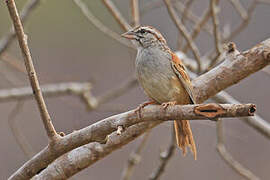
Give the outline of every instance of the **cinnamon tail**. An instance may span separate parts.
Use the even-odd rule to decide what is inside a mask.
[[[180,120],[176,121],[175,119],[174,124],[175,132],[177,144],[179,148],[181,148],[183,152],[183,155],[187,154],[186,153],[186,148],[188,145],[193,153],[195,161],[197,158],[197,154],[196,145],[193,137],[192,132],[189,121],[187,120]]]

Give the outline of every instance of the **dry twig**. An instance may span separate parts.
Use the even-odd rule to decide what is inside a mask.
[[[140,143],[137,147],[136,150],[131,153],[128,159],[127,165],[124,168],[121,179],[124,180],[129,180],[131,177],[133,173],[134,169],[135,166],[140,163],[141,159],[141,155],[142,151],[145,146],[148,139],[149,139],[150,131],[147,131],[143,137]]]
[[[140,25],[140,21],[139,2],[138,0],[131,0],[131,4],[132,20],[132,24],[134,27]]]
[[[190,36],[184,25],[181,22],[175,11],[172,6],[170,0],[164,0],[165,3],[168,11],[171,17],[179,31],[183,36],[187,42],[190,47],[192,51],[194,56],[197,63],[197,71],[200,72],[201,70],[201,63],[199,51],[194,42],[192,41]]]
[[[218,151],[220,155],[227,164],[234,170],[242,176],[246,178],[246,179],[253,180],[258,180],[260,179],[249,170],[246,168],[233,158],[231,154],[227,151],[225,146],[224,144],[223,129],[222,125],[222,121],[220,118],[217,122],[216,128],[217,130],[217,151]]]
[[[58,136],[54,128],[44,100],[40,89],[38,80],[33,63],[30,52],[27,42],[27,37],[24,33],[23,27],[19,16],[17,10],[14,0],[6,0],[6,2],[10,15],[11,18],[13,22],[16,33],[19,43],[24,59],[27,72],[28,72],[29,80],[31,84],[33,91],[33,93],[37,102],[37,103],[45,129],[50,140],[55,140]]]
[[[9,126],[13,135],[15,139],[15,140],[21,149],[28,159],[29,159],[34,156],[34,151],[30,144],[29,143],[26,139],[22,132],[21,133],[19,126],[18,128],[15,122],[15,117],[18,115],[22,108],[24,103],[24,101],[18,101],[18,102],[15,107],[10,114],[8,118],[8,120]]]
[[[194,40],[196,38],[203,27],[204,27],[208,24],[206,24],[209,19],[211,16],[211,9],[207,9],[203,14],[201,19],[198,20],[194,27],[191,35],[191,39]],[[187,53],[187,51],[190,46],[187,43],[183,49],[184,54],[186,51]],[[210,28],[206,28],[210,30],[210,31],[212,35],[212,28],[208,27]]]
[[[103,2],[107,8],[111,13],[115,19],[124,31],[129,31],[127,30],[131,29],[131,27],[125,19],[117,8],[111,0],[103,0]]]
[[[210,6],[212,18],[213,28],[214,32],[215,46],[217,54],[217,56],[213,59],[211,63],[215,64],[215,63],[218,59],[222,53],[221,42],[221,37],[219,27],[219,22],[217,13],[218,9],[218,6],[219,0],[211,0]]]
[[[160,179],[161,176],[165,170],[165,168],[169,161],[173,156],[175,151],[175,135],[174,128],[172,125],[171,136],[171,140],[168,148],[164,152],[160,153],[160,162],[158,166],[151,175],[150,174],[149,180],[156,180]]]
[[[115,40],[121,44],[128,47],[132,49],[134,49],[134,46],[128,41],[127,41],[120,36],[120,35],[113,31],[102,23],[100,20],[98,20],[88,8],[85,3],[84,3],[80,0],[73,0],[73,1],[80,9],[82,13],[87,19],[91,24],[92,24],[98,29],[106,35],[111,38]]]

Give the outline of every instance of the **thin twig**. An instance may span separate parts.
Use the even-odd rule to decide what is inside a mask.
[[[218,9],[218,6],[219,0],[211,0],[210,5],[211,12],[212,18],[213,28],[214,32],[215,46],[217,54],[216,58],[212,60],[212,62],[214,65],[222,53],[221,42],[221,37],[219,27],[219,22],[217,13]]]
[[[217,122],[216,128],[217,130],[217,150],[224,161],[234,170],[239,174],[247,179],[252,180],[259,180],[259,178],[237,161],[233,158],[231,154],[227,151],[225,146],[224,144],[223,129],[222,125],[222,121],[220,118]]]
[[[157,8],[160,8],[165,4],[161,1],[152,1],[147,3],[140,9],[141,15],[145,14],[145,13]],[[200,20],[200,18],[194,14],[191,10],[188,10],[186,14],[187,19],[193,23],[197,24]],[[181,1],[177,0],[172,0],[172,4],[174,4],[177,11],[178,11],[182,14],[183,14],[185,7],[185,6]],[[206,24],[205,26],[202,26],[202,29],[207,32],[207,33],[212,34],[212,28],[210,24]]]
[[[230,0],[231,3],[236,10],[239,15],[240,15],[242,19],[244,19],[248,18],[248,15],[245,9],[242,5],[240,1],[238,0]]]
[[[185,25],[188,12],[190,12],[190,10],[191,6],[194,1],[192,0],[188,0],[184,6],[184,9],[183,9],[181,21],[183,25]],[[183,40],[181,35],[180,37],[181,33],[180,32],[180,35],[178,37],[178,44],[177,42],[178,46],[178,50],[179,48],[181,51],[181,46],[183,42],[182,42]]]
[[[129,31],[127,30],[131,29],[131,27],[122,15],[115,5],[111,0],[102,0],[105,5],[107,8],[111,13],[120,26],[124,31]]]
[[[164,152],[160,153],[160,162],[157,168],[152,173],[149,178],[149,180],[156,180],[160,179],[161,176],[164,172],[166,167],[169,162],[169,161],[173,156],[176,148],[175,147],[175,134],[173,126],[172,125],[171,135],[171,139],[170,143],[168,147]]]
[[[133,173],[135,166],[140,163],[141,159],[141,155],[142,151],[145,146],[148,139],[149,139],[150,131],[147,131],[144,136],[143,136],[141,141],[139,145],[137,146],[136,150],[131,153],[128,159],[127,165],[125,167],[123,171],[121,179],[124,180],[130,180],[131,177]]]
[[[173,8],[170,0],[164,0],[165,3],[168,11],[171,17],[179,31],[183,36],[191,48],[192,51],[194,56],[197,63],[197,71],[200,72],[201,72],[201,65],[200,54],[198,49],[195,44],[192,40],[188,32],[185,27],[181,22],[176,12]]]
[[[113,31],[102,23],[99,19],[96,18],[93,14],[88,8],[85,3],[80,0],[73,0],[73,1],[80,9],[82,13],[87,19],[91,24],[92,24],[99,30],[109,37],[115,40],[121,44],[130,48],[132,49],[136,48],[129,42],[131,41],[127,41],[124,39],[117,33]]]
[[[29,80],[31,84],[33,91],[33,93],[37,102],[38,107],[40,112],[44,127],[50,140],[54,140],[58,137],[59,137],[55,130],[53,125],[44,100],[40,88],[38,80],[29,49],[27,42],[27,37],[24,32],[23,28],[14,0],[6,0],[6,2],[10,15],[11,18],[13,22],[17,36],[19,43],[24,59],[27,72],[28,72]]]
[[[198,21],[197,22],[195,25],[191,35],[191,39],[194,40],[198,35],[201,30],[204,27],[211,16],[211,9],[207,9],[200,20]],[[188,52],[187,51],[189,47],[189,46],[190,45],[186,44],[182,51],[184,52]],[[213,30],[211,29],[213,28],[209,29],[210,30]],[[213,31],[209,31],[211,32]]]
[[[40,0],[28,0],[27,2],[22,9],[20,15],[22,23],[23,23],[27,20],[29,16],[37,6],[40,2]],[[15,32],[13,28],[11,28],[8,34],[3,37],[0,41],[0,57],[1,57],[3,52],[9,47],[12,41],[15,37]]]
[[[185,20],[186,22],[187,15],[190,10],[191,6],[194,1],[192,0],[188,0],[185,5],[184,11],[183,11],[181,20],[184,25],[185,25]]]
[[[232,40],[233,38],[245,29],[245,28],[249,23],[253,13],[258,3],[256,2],[259,0],[253,0],[253,1],[249,7],[248,8],[247,13],[248,15],[246,19],[243,19],[243,20],[237,28],[234,28],[236,29],[227,35],[229,36],[224,37],[223,36],[222,43],[225,43]],[[217,56],[216,51],[210,50],[211,51],[207,53],[209,54],[207,59],[216,59],[218,55]],[[205,71],[207,71],[216,65],[216,63],[218,63],[219,58],[214,64],[212,60],[207,70]]]
[[[254,11],[257,5],[258,5],[257,0],[253,0],[253,1],[249,7],[248,6],[247,13],[247,17],[244,19],[243,20],[239,26],[232,32],[231,33],[231,34],[223,39],[223,43],[226,42],[230,41],[237,35],[248,25]]]
[[[138,0],[131,0],[131,4],[132,20],[132,25],[135,27],[139,25],[140,25],[140,21],[139,2]]]

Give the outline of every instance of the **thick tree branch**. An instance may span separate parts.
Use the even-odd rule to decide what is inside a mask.
[[[147,121],[149,122],[154,121],[158,121],[159,124],[162,121],[172,120],[195,119],[205,119],[217,117],[224,117],[247,116],[252,115],[255,111],[255,106],[251,104],[241,105],[224,104],[222,105],[210,104],[204,105],[185,105],[181,106],[179,105],[170,107],[165,111],[162,106],[154,105],[150,105],[144,108],[141,112],[141,118],[140,120],[134,110],[130,111],[107,118],[87,127],[80,130],[67,135],[62,138],[56,143],[50,145],[43,150],[30,160],[23,166],[18,170],[22,172],[18,174],[20,178],[25,179],[29,179],[34,175],[41,169],[46,167],[47,165],[58,157],[71,150],[79,146],[92,142],[96,142],[105,143],[106,141],[107,135],[117,130],[118,127],[121,126],[125,129],[132,125]],[[17,179],[15,175],[9,178],[12,179]]]
[[[199,103],[213,96],[220,91],[238,82],[244,78],[268,65],[270,61],[270,38],[251,49],[241,54],[237,54],[235,49],[229,49],[225,60],[222,64],[192,81],[192,83],[195,88],[194,90],[197,95],[197,99]],[[42,169],[45,167],[58,157],[71,150],[77,147],[90,142],[85,139],[103,140],[106,136],[117,129],[117,124],[111,124],[107,119],[75,132],[74,132],[64,137],[62,142],[56,145],[52,148],[47,147],[26,163],[16,172],[9,179],[29,179]],[[111,152],[119,148],[118,144],[125,144],[131,141],[150,127],[148,127],[149,123],[142,123],[132,127],[133,135],[129,133],[130,137],[126,137],[125,142],[120,142],[116,145],[107,146],[106,152],[110,151]],[[159,124],[160,121],[151,123],[151,128]],[[95,129],[96,133],[88,133],[93,131],[89,131]],[[125,130],[120,137],[124,134],[127,135]],[[76,137],[72,138],[72,137],[76,132]],[[144,110],[148,110],[147,106]]]
[[[250,49],[242,53],[238,53],[234,45],[229,48],[226,56],[224,62],[210,71],[200,76],[192,81],[193,86],[194,90],[194,93],[197,97],[197,102],[202,102],[213,96],[222,90],[226,89],[228,87],[238,83],[238,82],[252,74],[260,70],[266,66],[270,64],[270,39],[267,39]]]
[[[29,48],[27,42],[27,37],[24,32],[21,20],[20,19],[14,0],[6,0],[6,2],[15,30],[24,59],[26,68],[33,91],[33,93],[37,102],[37,103],[45,129],[50,140],[54,140],[59,137],[58,136],[51,121],[51,118],[49,114],[44,100],[40,88],[39,83],[33,63]]]
[[[160,120],[152,123],[142,123],[134,125],[128,128],[119,136],[115,131],[110,135],[106,144],[101,144],[96,142],[88,144],[73,150],[67,153],[59,158],[51,164],[43,171],[33,178],[33,180],[43,180],[50,179],[54,178],[59,180],[66,179],[77,173],[78,171],[83,169],[89,166],[99,160],[108,155],[116,149],[120,148],[124,145],[133,140],[142,134],[148,129],[150,129],[161,123]],[[66,164],[66,166],[62,166],[62,164]]]

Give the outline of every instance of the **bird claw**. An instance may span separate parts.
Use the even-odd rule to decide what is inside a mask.
[[[155,104],[155,102],[149,101],[150,102],[145,102],[141,104],[136,108],[134,112],[136,113],[134,114],[137,114],[138,119],[141,119],[142,118],[141,111],[144,107],[151,104]]]
[[[161,104],[164,110],[166,110],[168,107],[176,104],[176,101],[172,101],[170,102],[166,102]]]

